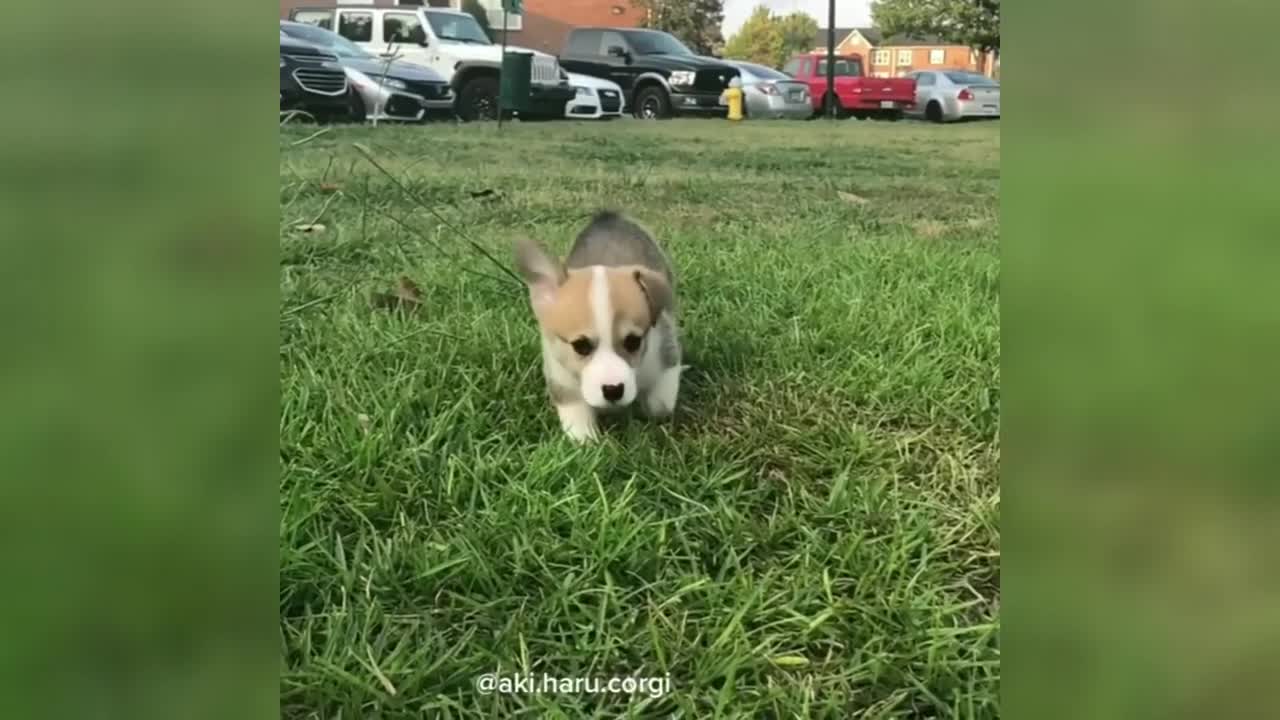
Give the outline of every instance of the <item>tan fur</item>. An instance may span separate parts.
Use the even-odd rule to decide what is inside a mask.
[[[647,292],[635,278],[637,272],[645,273],[650,288],[658,287],[662,279],[649,271],[634,267],[606,269],[613,316],[611,324],[612,335],[610,341],[614,351],[634,365],[640,353],[627,353],[623,346],[625,336],[633,333],[643,337],[656,318],[650,303],[653,290]],[[557,344],[564,346],[582,336],[599,344],[590,302],[592,269],[568,270],[566,281],[557,288],[552,304],[534,310],[542,330]],[[572,367],[581,366],[571,349],[567,355],[558,352],[557,356]]]

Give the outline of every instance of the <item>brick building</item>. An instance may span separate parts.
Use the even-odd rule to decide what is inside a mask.
[[[625,27],[638,27],[645,18],[645,11],[636,6],[629,0],[523,0],[523,15],[507,15],[508,44],[531,48],[552,54],[559,54],[563,49],[569,30],[574,27],[591,25]],[[330,5],[384,7],[428,6],[461,9],[462,0],[341,0],[335,3],[322,0],[281,0],[281,18],[286,18],[291,8]],[[486,9],[490,26],[497,32],[501,32],[503,19],[501,0],[478,0],[480,5]]]
[[[864,58],[867,73],[876,77],[898,77],[915,70],[942,69],[968,70],[994,77],[999,77],[999,61],[997,53],[990,53],[984,57],[969,46],[945,42],[937,38],[916,38],[904,36],[884,37],[881,32],[873,28],[836,28],[836,53],[857,53]],[[827,52],[827,30],[821,29],[816,38],[815,51]]]

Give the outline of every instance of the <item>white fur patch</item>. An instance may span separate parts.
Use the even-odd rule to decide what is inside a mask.
[[[582,396],[591,407],[605,409],[628,406],[637,396],[637,385],[634,371],[627,362],[614,351],[612,332],[614,318],[607,271],[603,266],[593,266],[589,299],[594,327],[597,338],[597,347],[584,369],[580,388]],[[622,398],[611,401],[604,397],[604,386],[623,386]]]
[[[580,402],[556,406],[562,428],[573,441],[580,443],[585,443],[598,437],[598,429],[594,411],[586,405]]]
[[[679,392],[681,375],[686,366],[679,365],[665,370],[658,377],[657,381],[647,392],[644,399],[644,408],[649,417],[664,417],[669,415],[675,410]]]

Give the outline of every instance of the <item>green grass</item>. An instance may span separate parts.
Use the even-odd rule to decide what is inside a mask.
[[[281,575],[282,711],[286,717],[663,717],[988,718],[998,716],[999,495],[998,124],[758,123],[625,121],[602,125],[564,123],[455,127],[343,129],[305,141],[311,129],[286,129],[281,135]],[[673,423],[619,419],[599,445],[579,449],[563,438],[541,381],[536,331],[522,289],[476,253],[441,218],[506,263],[514,236],[526,233],[562,253],[594,209],[620,207],[655,230],[678,267],[689,370]],[[670,676],[675,689],[664,698],[575,695],[478,695],[472,680],[491,673]],[[370,309],[370,294],[391,289],[402,274],[422,287],[422,308],[411,314]],[[353,148],[365,144],[403,190]],[[294,227],[318,218],[325,230],[306,234]]]

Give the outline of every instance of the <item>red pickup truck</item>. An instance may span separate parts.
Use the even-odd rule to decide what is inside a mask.
[[[827,95],[827,57],[824,52],[794,56],[783,68],[783,72],[809,85],[809,94],[816,113],[825,113],[829,103],[835,103],[837,116],[844,117],[851,115],[859,119],[876,116],[897,120],[915,104],[916,82],[913,78],[875,78],[865,76],[862,56],[855,54],[843,54],[835,56],[835,98]]]

